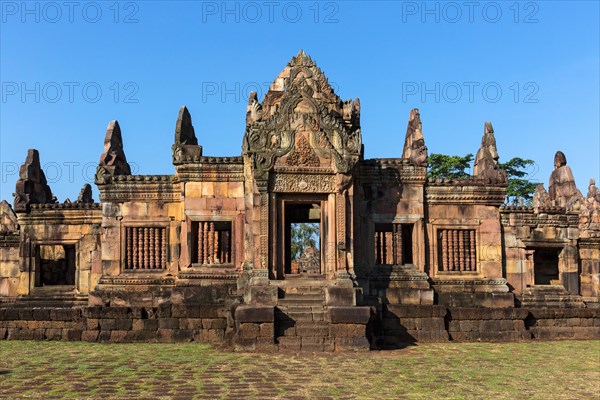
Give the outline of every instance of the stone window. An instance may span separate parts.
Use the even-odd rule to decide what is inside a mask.
[[[455,272],[476,271],[477,260],[476,255],[476,231],[473,229],[440,229],[438,232],[438,267],[439,271],[448,272]]]
[[[192,263],[204,265],[233,265],[232,254],[232,225],[231,221],[192,221]]]
[[[125,270],[159,270],[166,269],[167,230],[166,227],[125,227]]]
[[[557,248],[536,248],[534,251],[534,285],[544,285],[559,284],[559,256],[561,249]]]
[[[377,265],[401,265],[413,263],[412,239],[413,233],[413,224],[408,224],[389,223],[385,224],[375,224],[375,259]]]
[[[39,268],[36,269],[36,278],[35,287],[54,286],[75,286],[76,254],[75,245],[37,245],[38,264]]]

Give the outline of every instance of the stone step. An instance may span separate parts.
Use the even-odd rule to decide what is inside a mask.
[[[325,311],[316,312],[286,312],[286,314],[291,320],[296,321],[324,321],[325,317]]]
[[[324,321],[299,321],[294,324],[282,324],[276,325],[275,332],[276,337],[328,337],[330,333],[329,324]]]
[[[299,305],[295,304],[296,305],[283,306],[279,307],[279,311],[283,312],[284,314],[293,313],[305,313],[324,312],[325,310],[322,304],[310,305],[303,304]]]
[[[300,307],[304,306],[309,307],[324,306],[324,301],[321,299],[299,299],[295,298],[291,299],[283,298],[285,299],[278,299],[278,305],[281,307]]]
[[[282,298],[290,299],[295,298],[321,299],[325,298],[325,295],[321,292],[284,292],[281,294]]]

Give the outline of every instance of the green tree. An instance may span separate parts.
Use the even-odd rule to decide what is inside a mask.
[[[525,159],[519,157],[515,157],[504,163],[499,163],[498,167],[506,171],[508,183],[505,204],[517,204],[522,201],[527,205],[531,205],[533,194],[538,183],[527,179],[529,173],[527,170],[536,164],[533,160]],[[431,154],[428,159],[428,171],[427,176],[431,179],[439,178],[450,179],[464,179],[470,176],[469,172],[473,158],[473,154],[468,154],[464,156],[453,156],[441,154]]]
[[[471,167],[471,163],[473,160],[473,154],[468,154],[463,157],[459,156],[453,156],[441,154],[431,154],[428,158],[428,170],[427,174],[428,178],[458,179],[462,179],[470,177],[470,173],[468,171]]]
[[[506,204],[518,204],[521,200],[527,205],[531,205],[533,196],[533,194],[538,183],[526,179],[528,174],[527,169],[535,164],[534,160],[524,159],[519,157],[515,157],[505,163],[499,163],[499,168],[506,171],[508,182],[506,200]]]
[[[315,223],[294,223],[291,227],[291,260],[295,259],[299,257],[307,247],[317,247],[317,241],[319,237],[319,224]]]

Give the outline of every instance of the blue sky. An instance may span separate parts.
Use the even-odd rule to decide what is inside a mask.
[[[107,122],[116,118],[121,125],[127,158],[139,174],[171,174],[174,170],[170,158],[178,107],[188,105],[204,155],[240,155],[248,91],[257,89],[261,98],[274,78],[300,49],[304,49],[321,67],[342,99],[360,98],[362,130],[366,157],[400,157],[410,108],[420,108],[426,143],[431,153],[460,154],[477,153],[486,119],[494,125],[501,162],[517,156],[536,160],[529,178],[547,184],[556,150],[564,150],[580,190],[586,195],[589,177],[600,181],[600,106],[599,3],[595,1],[461,2],[285,1],[231,2],[159,1],[34,2],[1,1],[0,63],[1,73],[0,158],[2,168],[0,198],[11,201],[18,170],[29,148],[38,149],[53,191],[60,201],[75,199],[83,183],[91,182],[102,147]]]

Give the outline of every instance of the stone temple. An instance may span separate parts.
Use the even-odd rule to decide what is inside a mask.
[[[472,177],[461,180],[427,179],[428,151],[418,109],[410,110],[403,150],[398,158],[364,159],[359,100],[341,100],[311,58],[301,51],[277,76],[261,103],[254,93],[250,95],[240,157],[205,156],[187,107],[179,109],[172,149],[173,175],[131,175],[117,120],[108,125],[95,177],[100,199],[95,203],[90,185],[84,185],[76,201],[57,202],[42,172],[38,150],[29,150],[17,181],[13,205],[1,202],[0,249],[0,339],[53,339],[99,341],[170,341],[189,340],[226,344],[242,350],[335,350],[385,348],[413,341],[473,340],[521,340],[543,338],[600,338],[600,192],[592,180],[586,197],[578,190],[564,154],[557,151],[548,189],[538,186],[532,206],[504,206],[507,184],[506,173],[499,168],[493,124],[486,122]],[[313,246],[299,257],[292,250],[294,232],[300,226],[312,226]]]

